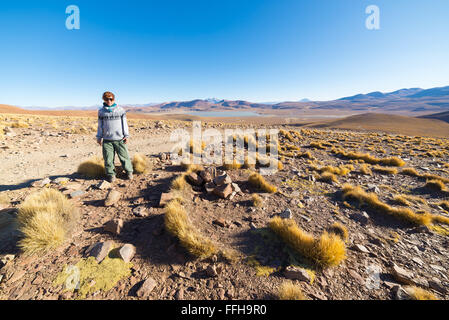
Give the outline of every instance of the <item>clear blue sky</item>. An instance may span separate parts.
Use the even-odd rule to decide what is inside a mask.
[[[426,88],[449,85],[449,0],[306,0],[232,0],[86,1],[34,1],[8,0],[0,3],[0,103],[24,106],[89,106],[101,103],[102,91],[110,90],[116,93],[119,103],[141,103],[171,101],[213,97],[254,101],[278,101],[303,99],[325,100],[372,91],[391,91],[406,87],[419,87]],[[80,8],[81,29],[68,31],[65,27],[65,8],[72,3]],[[365,8],[372,3],[380,7],[380,30],[365,29]]]

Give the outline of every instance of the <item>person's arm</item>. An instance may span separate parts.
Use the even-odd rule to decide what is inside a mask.
[[[100,117],[100,110],[98,113],[98,125],[96,139],[97,137],[97,142],[100,146],[101,144],[101,143],[103,135],[103,122],[101,118]]]
[[[126,112],[124,112],[122,116],[122,128],[124,137],[123,141],[126,143],[129,138],[129,128],[127,123]]]

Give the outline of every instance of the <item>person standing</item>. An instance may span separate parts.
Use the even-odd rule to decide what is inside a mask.
[[[133,168],[126,145],[129,139],[129,130],[126,117],[126,111],[115,103],[115,95],[111,92],[104,92],[103,97],[104,102],[102,107],[98,112],[98,118],[97,143],[102,146],[105,169],[108,182],[114,182],[116,178],[116,173],[114,164],[115,154],[116,152],[118,156],[123,168],[126,172],[128,181],[133,179]]]

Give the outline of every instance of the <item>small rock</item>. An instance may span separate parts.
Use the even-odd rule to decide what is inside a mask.
[[[145,280],[137,291],[136,294],[137,296],[142,298],[145,297],[149,296],[152,291],[156,286],[157,284],[155,280],[152,278],[150,277]]]
[[[112,241],[108,240],[108,241],[96,243],[89,251],[89,256],[91,256],[95,257],[96,261],[99,263],[106,257],[111,249],[112,249],[113,243]]]
[[[72,199],[80,197],[85,194],[85,191],[81,190],[78,190],[74,191],[69,194],[70,198],[72,198]]]
[[[144,217],[148,216],[148,212],[146,207],[144,206],[138,206],[132,210],[133,214],[138,217]]]
[[[216,187],[215,186],[214,192],[216,195],[220,197],[225,199],[226,198],[232,193],[232,188],[231,184],[223,184]]]
[[[113,205],[117,203],[120,199],[121,198],[121,194],[119,191],[115,190],[110,190],[105,200],[104,205],[108,207]]]
[[[291,266],[287,266],[284,272],[284,276],[288,279],[303,281],[310,283],[311,279],[311,278],[308,272],[304,269],[297,267]]]
[[[43,187],[51,183],[51,180],[48,178],[44,178],[44,179],[37,181],[33,182],[31,185],[34,187]]]
[[[180,288],[175,294],[175,299],[178,300],[183,300],[184,298],[184,292],[183,288]]]
[[[109,181],[104,180],[98,184],[97,187],[98,189],[103,190],[111,188],[111,183],[107,182]]]
[[[226,225],[227,225],[225,220],[220,218],[221,219],[217,219],[213,221],[213,224],[215,224],[221,227],[226,227]]]
[[[234,192],[239,193],[237,192],[241,192],[241,188],[239,187],[237,183],[231,183],[232,188]]]
[[[69,182],[69,178],[65,177],[59,177],[53,180],[54,183],[62,185],[67,183]]]
[[[200,172],[200,176],[204,182],[205,183],[213,182],[212,181],[213,179],[211,173],[208,171],[205,170]]]
[[[208,265],[205,271],[207,275],[207,276],[211,277],[215,277],[219,275],[218,274],[215,266],[213,265]]]
[[[121,229],[123,226],[123,221],[120,219],[115,219],[108,221],[104,226],[104,230],[113,234],[118,235],[120,234]]]
[[[392,272],[393,277],[399,282],[405,284],[413,284],[414,274],[396,265],[393,265]]]
[[[215,177],[214,180],[213,180],[216,186],[220,186],[230,184],[232,183],[232,181],[228,174],[226,172],[225,174]],[[232,191],[232,186],[231,188],[231,193]]]
[[[125,244],[119,251],[119,256],[126,262],[130,262],[133,257],[134,257],[136,250],[134,246],[130,244]]]
[[[207,193],[209,194],[213,193],[215,188],[215,184],[212,182],[208,182],[210,183],[206,183],[204,187]]]
[[[173,199],[173,195],[170,193],[161,193],[161,196],[159,202],[159,206],[162,207],[166,204]]]
[[[187,175],[187,180],[191,183],[196,186],[198,186],[202,185],[203,181],[203,179],[195,172],[191,172],[191,173]]]
[[[355,244],[353,247],[354,250],[364,253],[369,253],[369,250],[364,246],[360,244]]]
[[[288,208],[286,208],[283,212],[279,214],[280,217],[284,219],[291,219],[293,216],[291,210]]]

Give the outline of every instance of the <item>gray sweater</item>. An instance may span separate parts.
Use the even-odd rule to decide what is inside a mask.
[[[110,113],[102,107],[102,108],[98,110],[98,122],[97,139],[112,140],[117,141],[129,136],[129,130],[126,117],[126,112],[121,106],[116,106]]]

